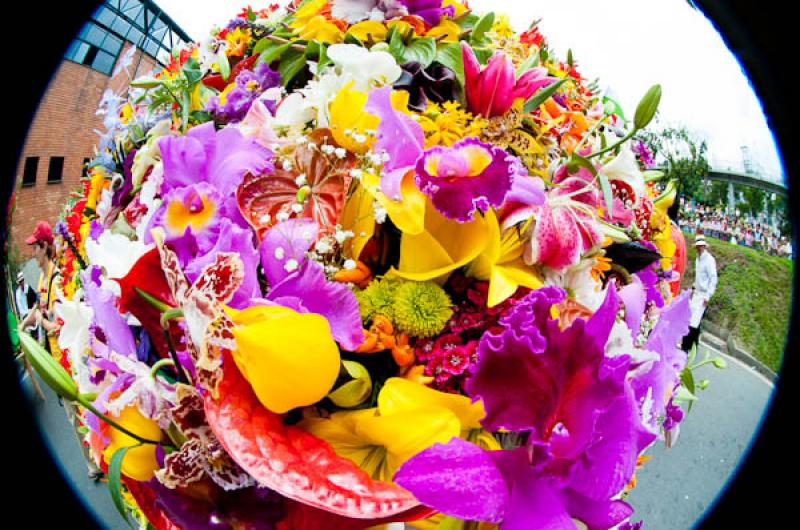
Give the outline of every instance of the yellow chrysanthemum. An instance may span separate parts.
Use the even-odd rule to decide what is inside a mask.
[[[425,112],[420,118],[419,122],[423,129],[425,136],[425,145],[426,149],[437,145],[450,146],[466,137],[473,136],[479,136],[482,129],[487,125],[483,118],[477,117],[466,111],[456,102],[448,101],[440,105],[430,102]]]
[[[496,19],[492,27],[492,31],[500,37],[506,38],[510,38],[514,35],[514,31],[511,25],[510,20],[506,14],[500,14]]]

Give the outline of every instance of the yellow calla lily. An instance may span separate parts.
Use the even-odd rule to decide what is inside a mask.
[[[441,40],[445,42],[458,42],[461,31],[461,28],[458,24],[451,20],[443,18],[439,24],[428,31],[426,35],[428,37],[437,37],[444,36]]]
[[[397,228],[405,234],[415,235],[424,232],[424,222],[427,197],[420,191],[415,182],[413,170],[410,170],[402,179],[400,190],[402,195],[402,200],[398,201],[389,198],[379,190],[380,178],[372,173],[365,173],[361,182],[364,187],[387,213]]]
[[[372,42],[378,42],[385,41],[387,36],[388,30],[386,26],[380,22],[371,20],[367,20],[358,23],[352,26],[348,29],[347,34],[354,36],[363,42],[368,42],[371,37]]]
[[[339,91],[330,105],[330,128],[335,140],[339,145],[352,152],[362,154],[366,153],[376,141],[373,135],[367,135],[366,131],[374,131],[380,121],[378,117],[368,113],[364,109],[368,99],[367,93],[352,89],[354,83],[350,82]]]
[[[339,455],[350,459],[376,479],[390,481],[400,465],[413,456],[436,443],[445,443],[454,437],[468,434],[485,414],[482,403],[471,404],[469,398],[440,392],[411,381],[391,377],[380,391],[377,408],[358,411],[336,412],[329,418],[307,418],[299,423],[300,427],[329,443]]]
[[[304,5],[293,14],[293,20],[288,26],[293,29],[298,29],[308,24],[310,20],[318,14],[326,4],[328,0],[312,0]]]
[[[354,233],[354,237],[344,241],[344,251],[345,255],[354,259],[358,259],[366,244],[375,233],[375,222],[374,197],[364,186],[358,183],[346,201],[340,219],[343,230],[348,230]]]
[[[411,411],[430,406],[445,408],[454,413],[459,420],[462,429],[481,429],[480,420],[484,418],[486,414],[482,401],[473,402],[467,396],[442,392],[404,378],[393,377],[386,381],[378,397],[378,408],[382,414],[392,414],[400,412]]]
[[[341,43],[344,38],[344,32],[337,26],[321,15],[316,15],[308,23],[299,28],[298,33],[298,37],[302,40],[310,41],[314,40],[322,43],[331,44]]]
[[[156,446],[152,444],[147,444],[136,447],[141,442],[116,429],[112,428],[110,434],[110,443],[103,452],[103,460],[109,465],[113,456],[120,448],[131,447],[124,455],[121,466],[121,473],[137,481],[149,481],[153,476],[155,471],[160,467],[156,459]],[[161,430],[156,421],[146,418],[138,409],[137,405],[130,405],[121,410],[119,415],[112,418],[119,424],[133,433],[145,439],[156,441],[161,439]]]
[[[416,281],[425,281],[432,280],[444,282],[449,274],[456,269],[468,264],[485,249],[489,239],[487,222],[481,215],[476,215],[474,220],[466,223],[461,223],[445,218],[427,199],[424,220],[424,231],[419,234],[404,233],[401,239],[399,264],[397,269],[392,268],[386,276],[394,276]]]
[[[511,228],[501,235],[500,229],[496,216],[493,211],[489,211],[484,215],[488,226],[489,240],[483,253],[477,257],[468,270],[468,274],[478,279],[490,282],[487,303],[488,307],[494,307],[515,293],[519,286],[536,289],[542,286],[543,282],[539,275],[523,261],[524,245],[516,228]]]
[[[442,8],[446,8],[452,6],[454,9],[454,15],[453,13],[454,18],[458,18],[466,12],[468,8],[461,2],[456,0],[443,0],[442,4]]]
[[[284,413],[294,408],[313,404],[325,397],[333,386],[339,374],[340,364],[339,350],[331,334],[327,320],[320,315],[311,313],[298,313],[290,309],[279,306],[253,306],[241,311],[225,308],[235,325],[233,332],[237,346],[233,353],[233,358],[242,374],[252,386],[260,402],[268,409],[277,413]]]

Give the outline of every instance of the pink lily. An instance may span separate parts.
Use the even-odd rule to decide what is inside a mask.
[[[523,73],[517,80],[512,60],[502,52],[495,52],[483,70],[473,50],[466,42],[461,42],[465,79],[465,91],[469,110],[476,114],[480,114],[487,118],[503,115],[510,110],[517,98],[528,99],[538,90],[552,83],[555,79],[547,76],[547,69],[543,67],[533,68]]]

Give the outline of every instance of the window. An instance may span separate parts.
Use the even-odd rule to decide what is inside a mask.
[[[27,157],[25,160],[22,183],[22,187],[27,187],[34,186],[36,182],[37,173],[38,167],[39,157]]]
[[[62,180],[63,173],[64,157],[51,157],[49,162],[47,182],[50,183],[60,183]]]

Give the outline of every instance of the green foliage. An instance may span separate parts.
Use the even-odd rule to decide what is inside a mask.
[[[729,331],[742,347],[776,372],[780,367],[791,315],[793,264],[792,260],[768,255],[762,252],[740,246],[733,245],[711,238],[706,238],[717,264],[718,282],[716,291],[709,303],[705,319]],[[688,263],[681,288],[690,288],[694,280],[694,261],[696,254],[693,245],[694,237],[686,235]]]
[[[701,199],[701,182],[709,173],[709,164],[707,158],[707,142],[697,137],[685,127],[669,127],[656,131],[640,131],[638,135],[652,151],[658,162],[662,162],[664,171],[667,179],[677,179],[679,192],[682,196]]]
[[[743,200],[737,203],[737,207],[744,213],[748,213],[752,215],[756,215],[760,213],[764,210],[766,199],[766,191],[756,188],[744,186],[746,187],[739,187],[743,196]]]

